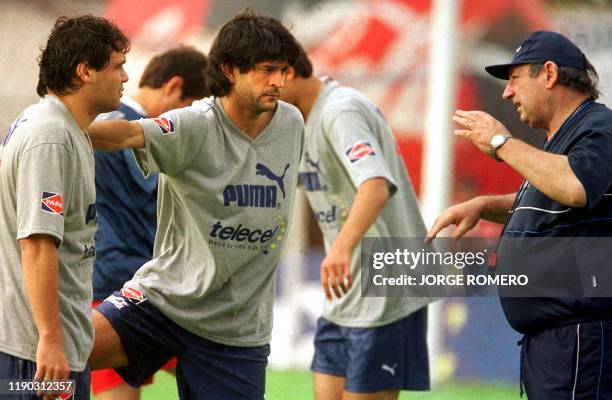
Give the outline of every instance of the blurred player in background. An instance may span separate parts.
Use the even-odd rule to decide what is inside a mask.
[[[305,119],[305,154],[300,170],[300,178],[323,235],[327,254],[321,265],[321,282],[327,299],[322,317],[318,320],[313,363],[315,399],[320,400],[359,399],[396,400],[401,389],[424,390],[429,389],[429,372],[426,339],[426,298],[402,297],[361,297],[360,286],[359,242],[362,237],[424,237],[425,230],[411,183],[389,126],[376,106],[361,93],[328,78],[319,79],[312,75],[311,63],[303,50],[294,66],[289,69],[282,99],[298,106]]]
[[[115,291],[120,290],[125,282],[131,279],[140,266],[152,259],[156,227],[157,173],[144,179],[131,150],[105,152],[96,150],[94,154],[96,163],[96,207],[98,214],[98,230],[95,236],[97,254],[93,273],[94,306],[98,305]],[[138,92],[132,97],[124,96],[118,111],[102,115],[98,119],[117,119],[136,120],[141,118],[156,117],[167,111],[191,105],[194,101],[208,95],[205,80],[206,56],[194,48],[185,46],[171,49],[152,58],[146,67],[140,80]],[[92,371],[92,390],[98,400],[122,399],[131,400],[140,398],[140,390],[127,385],[113,369]],[[174,374],[175,359],[164,367]]]
[[[535,148],[513,137],[499,121],[481,111],[457,111],[452,119],[461,126],[454,133],[466,138],[494,159],[506,162],[526,179],[517,194],[477,197],[449,208],[437,219],[427,235],[432,238],[448,225],[457,225],[451,236],[458,238],[474,227],[481,218],[505,224],[499,241],[498,274],[510,274],[525,266],[544,278],[535,289],[540,290],[560,278],[559,286],[575,289],[563,297],[543,294],[538,297],[500,297],[505,316],[513,328],[525,336],[521,341],[521,392],[524,385],[529,400],[568,399],[612,399],[612,346],[608,343],[612,333],[612,306],[610,286],[603,286],[607,292],[600,297],[569,297],[580,292],[580,276],[570,282],[566,278],[575,270],[590,283],[591,276],[583,276],[590,261],[603,255],[594,272],[599,277],[609,273],[610,249],[609,242],[603,248],[572,246],[572,243],[589,243],[585,238],[610,237],[612,233],[612,110],[595,101],[599,96],[597,72],[579,48],[567,38],[557,32],[539,31],[530,34],[516,51],[511,63],[485,67],[496,78],[508,80],[502,96],[514,104],[523,123],[546,130],[547,140],[542,149]],[[543,240],[551,237],[571,237],[572,242]]]
[[[39,59],[40,70],[37,92],[44,99],[25,110],[11,126],[0,147],[0,309],[0,378],[61,381],[69,378],[76,380],[76,399],[89,399],[89,372],[86,365],[93,343],[93,330],[91,322],[91,279],[95,253],[94,239],[96,217],[93,150],[86,129],[98,114],[115,110],[119,107],[124,82],[129,80],[123,68],[130,42],[119,29],[103,18],[83,16],[57,20]],[[32,399],[32,394],[10,398]]]
[[[121,290],[108,298],[94,312],[96,339],[90,362],[93,369],[114,367],[128,383],[139,385],[173,356],[177,356],[177,380],[181,399],[264,399],[265,377],[272,323],[275,271],[284,244],[293,206],[303,142],[303,118],[295,107],[278,100],[286,71],[298,56],[298,45],[289,31],[276,19],[246,13],[235,17],[221,28],[209,51],[207,80],[213,97],[195,103],[190,107],[165,113],[158,118],[128,122],[119,120],[97,122],[90,129],[94,145],[108,149],[135,148],[139,165],[146,174],[159,172],[158,225],[153,260],[143,265]]]

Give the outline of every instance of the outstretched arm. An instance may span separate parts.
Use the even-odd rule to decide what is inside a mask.
[[[366,181],[359,187],[346,220],[320,267],[322,287],[328,300],[332,300],[332,291],[337,298],[342,297],[350,288],[352,284],[352,278],[350,269],[353,250],[365,233],[374,222],[382,210],[389,196],[388,181],[383,178],[373,178]]]
[[[456,229],[452,233],[452,238],[457,239],[461,237],[475,226],[481,218],[494,222],[503,223],[513,204],[516,194],[505,194],[507,195],[487,196],[481,196],[453,206],[444,211],[435,221],[433,225],[428,232],[426,241],[431,242],[441,230],[450,225],[456,225]]]
[[[144,147],[144,133],[141,125],[134,121],[116,120],[106,120],[92,123],[87,130],[92,142],[94,148],[108,151],[119,150],[127,148],[140,148]]]

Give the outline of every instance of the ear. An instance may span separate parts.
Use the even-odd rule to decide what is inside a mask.
[[[221,64],[221,69],[226,78],[230,81],[231,84],[234,84],[236,80],[236,76],[238,69],[238,68],[232,65],[226,63],[222,63],[224,64]]]
[[[184,80],[181,76],[174,76],[162,85],[162,93],[167,97],[174,97],[181,98],[183,90]]]
[[[286,72],[285,76],[285,80],[287,81],[289,80],[293,80],[296,76],[294,67],[289,66]]]
[[[82,62],[77,65],[76,70],[76,76],[84,83],[91,83],[93,80],[93,75],[94,69],[90,68],[87,62]]]
[[[552,61],[547,61],[546,63],[545,61],[543,68],[543,72],[545,73],[546,79],[546,89],[550,89],[555,85],[558,80],[558,68],[557,64]]]

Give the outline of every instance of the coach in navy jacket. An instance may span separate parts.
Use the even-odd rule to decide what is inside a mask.
[[[612,235],[612,110],[595,101],[599,96],[597,73],[580,49],[563,35],[553,32],[540,31],[530,34],[516,51],[511,63],[486,67],[487,73],[508,81],[502,96],[512,101],[523,123],[546,131],[547,141],[540,150],[515,138],[499,121],[481,111],[456,111],[453,119],[460,127],[454,133],[469,140],[482,151],[499,161],[504,161],[525,178],[519,192],[507,195],[478,197],[447,209],[435,222],[427,236],[432,239],[444,227],[455,223],[454,237],[460,237],[475,226],[480,218],[505,224],[498,247],[497,274],[526,273],[530,278],[530,288],[524,293],[500,288],[501,302],[505,314],[512,327],[525,335],[522,341],[521,379],[530,400],[549,399],[612,399],[612,339],[612,314],[612,304],[610,284],[612,253],[609,239]]]

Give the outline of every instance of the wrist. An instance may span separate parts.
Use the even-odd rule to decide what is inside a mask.
[[[483,215],[483,213],[485,213],[487,207],[488,201],[487,196],[478,196],[469,201],[472,202],[474,207],[478,212],[479,215]]]
[[[54,330],[54,329],[39,331],[39,339],[40,341],[44,341],[48,343],[55,343],[64,345],[63,344],[63,336],[60,328],[59,330]]]
[[[507,133],[496,133],[491,139],[489,147],[489,155],[497,161],[503,161],[498,155],[498,151],[513,137],[511,134],[506,132]]]
[[[332,247],[330,250],[337,252],[352,252],[352,250],[354,246],[350,246],[352,245],[346,241],[341,239],[342,238],[335,238],[337,239],[333,242]]]

